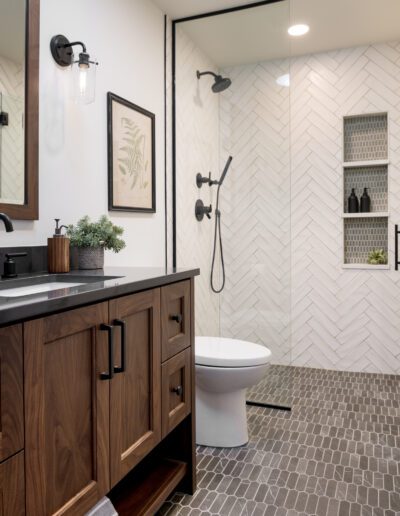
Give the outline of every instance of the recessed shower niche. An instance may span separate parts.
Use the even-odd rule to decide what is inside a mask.
[[[388,126],[387,113],[379,113],[344,117],[344,130],[343,197],[344,241],[344,268],[389,269],[388,263],[372,264],[367,263],[369,255],[372,251],[383,250],[387,255],[388,245],[388,220],[389,216],[388,197]],[[359,199],[366,188],[370,199],[370,212],[348,213],[348,199],[353,188]]]

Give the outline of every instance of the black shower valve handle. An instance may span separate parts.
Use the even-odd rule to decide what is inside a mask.
[[[206,206],[204,204],[202,200],[198,199],[196,202],[195,207],[195,215],[197,220],[199,221],[203,220],[204,215],[211,219],[212,207],[212,205]]]

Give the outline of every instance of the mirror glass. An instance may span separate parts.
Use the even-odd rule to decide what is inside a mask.
[[[25,196],[24,121],[25,99],[25,22],[26,0],[0,0],[0,130],[0,203],[24,205]]]

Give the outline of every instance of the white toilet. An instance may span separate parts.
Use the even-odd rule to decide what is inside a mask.
[[[195,355],[196,385],[196,444],[215,447],[234,447],[243,445],[248,442],[248,437],[246,411],[246,389],[260,381],[265,375],[271,353],[269,349],[261,345],[235,339],[216,337],[196,337]]]

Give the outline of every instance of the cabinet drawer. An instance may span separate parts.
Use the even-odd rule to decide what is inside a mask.
[[[190,288],[190,281],[185,281],[166,286],[161,289],[161,308],[162,330],[162,361],[164,361],[190,346]]]
[[[0,464],[0,516],[25,516],[25,497],[24,474],[24,452],[22,451]]]
[[[162,433],[164,437],[191,412],[191,348],[188,348],[170,359],[162,365]]]

